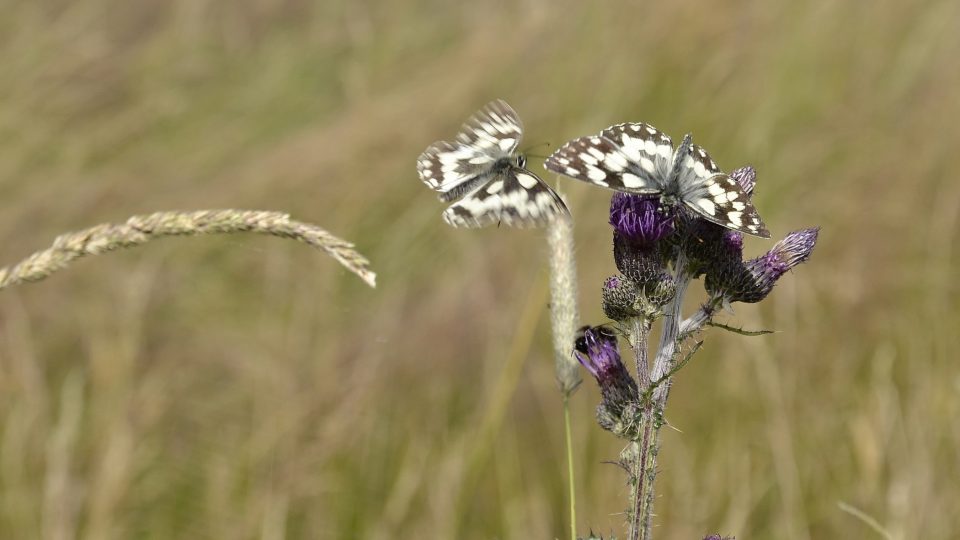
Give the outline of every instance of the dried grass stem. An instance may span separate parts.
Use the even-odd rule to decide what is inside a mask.
[[[120,224],[103,224],[79,231],[67,233],[57,237],[50,248],[35,253],[15,265],[0,269],[0,289],[25,282],[42,280],[78,258],[141,245],[159,237],[168,236],[241,233],[250,232],[292,239],[309,245],[325,252],[374,288],[376,274],[369,269],[369,261],[355,250],[352,244],[331,234],[319,226],[291,220],[288,214],[270,211],[225,209],[224,210],[174,211],[135,216]]]

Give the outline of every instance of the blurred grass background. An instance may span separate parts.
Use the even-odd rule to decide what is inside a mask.
[[[960,137],[960,4],[954,1],[852,2],[510,2],[245,0],[11,1],[0,12],[0,240],[5,264],[46,246],[57,233],[158,210],[238,207],[283,210],[353,241],[374,263],[380,287],[372,291],[326,257],[297,244],[251,237],[184,239],[82,261],[62,275],[0,293],[0,538],[553,538],[567,535],[562,420],[552,372],[541,230],[454,231],[439,220],[442,206],[415,176],[414,159],[431,141],[451,137],[466,116],[494,97],[506,98],[526,120],[526,145],[562,142],[621,121],[648,121],[675,136],[691,131],[725,170],[750,162],[759,170],[757,205],[776,238],[802,226],[824,226],[814,259],[783,280],[763,306],[740,306],[726,322],[783,331],[760,339],[708,332],[706,347],[679,376],[669,405],[656,508],[659,539],[697,539],[714,530],[744,538],[881,538],[837,505],[840,500],[874,517],[892,538],[956,538],[960,527],[960,409],[958,255],[960,185],[954,165]],[[592,422],[598,392],[589,380],[573,400],[580,531],[620,532],[626,491],[614,460],[622,446]],[[604,191],[564,182],[577,222],[583,319],[600,323],[599,286],[613,270]],[[761,253],[770,243],[750,240],[747,251]]]

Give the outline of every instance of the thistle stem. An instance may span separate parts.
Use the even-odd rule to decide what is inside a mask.
[[[649,540],[651,536],[651,526],[653,511],[654,489],[656,458],[659,445],[659,414],[655,413],[653,401],[649,401],[644,411],[639,438],[637,442],[631,443],[634,447],[634,461],[631,467],[632,489],[631,498],[632,506],[630,516],[629,536],[630,540]]]
[[[640,383],[642,404],[640,432],[635,440],[630,447],[631,507],[628,535],[629,540],[650,540],[652,536],[652,525],[654,494],[654,482],[656,475],[656,461],[659,445],[659,433],[663,423],[663,413],[672,380],[671,370],[679,348],[682,303],[690,281],[685,255],[681,251],[677,256],[674,279],[677,287],[675,296],[665,308],[664,323],[652,371],[638,370],[648,365],[646,347],[649,325],[635,324],[632,330],[635,335],[631,336],[637,358],[638,376]],[[663,382],[654,386],[653,381]]]
[[[640,394],[643,400],[643,409],[641,415],[641,429],[636,441],[632,442],[628,449],[631,492],[631,508],[629,513],[630,519],[627,537],[631,540],[640,540],[645,521],[649,518],[652,496],[653,470],[647,468],[656,452],[658,430],[654,428],[653,415],[650,409],[651,403],[647,394],[650,382],[648,359],[648,338],[651,324],[648,318],[634,320],[630,338],[635,356]]]
[[[709,324],[716,309],[720,301],[711,300],[701,306],[696,312],[681,323],[679,330],[679,339],[681,340],[701,330],[705,325]]]
[[[636,369],[640,393],[643,394],[649,386],[650,381],[649,374],[648,347],[648,337],[651,325],[651,320],[647,318],[640,317],[633,319],[630,339],[636,362]]]
[[[682,304],[691,279],[687,269],[687,261],[685,255],[682,251],[678,253],[675,265],[676,269],[674,279],[676,286],[676,293],[674,297],[664,310],[664,322],[652,372],[650,376],[651,380],[661,379],[669,373],[679,350],[679,338],[682,319],[681,314]],[[668,378],[664,383],[654,390],[653,399],[659,406],[661,410],[665,407],[666,401],[672,381]]]

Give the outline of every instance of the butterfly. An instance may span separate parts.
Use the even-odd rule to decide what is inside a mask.
[[[659,195],[664,203],[673,205],[680,203],[706,220],[730,229],[765,238],[770,236],[748,194],[737,181],[721,171],[702,147],[692,144],[691,135],[686,135],[676,150],[669,136],[646,123],[623,123],[609,127],[596,136],[583,137],[569,142],[553,153],[545,162],[545,168],[557,173],[614,190],[638,194]]]
[[[461,199],[444,210],[442,217],[450,225],[456,227],[480,227],[496,223],[503,223],[513,226],[540,225],[557,216],[569,217],[569,212],[559,195],[537,176],[526,168],[526,158],[516,151],[522,137],[522,124],[515,110],[503,100],[497,100],[488,104],[467,120],[453,142],[439,141],[429,146],[417,159],[417,170],[422,181],[429,187],[439,192],[439,198],[446,203]]]

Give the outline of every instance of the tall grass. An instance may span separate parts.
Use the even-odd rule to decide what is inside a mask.
[[[674,388],[659,463],[656,538],[690,539],[715,531],[758,538],[882,537],[839,503],[870,517],[892,538],[951,538],[959,528],[957,351],[960,185],[952,167],[960,133],[960,75],[950,67],[960,51],[957,2],[928,0],[866,6],[855,3],[559,3],[341,2],[189,0],[122,2],[13,2],[0,13],[0,239],[5,262],[26,255],[62,231],[169,208],[250,207],[279,209],[342,234],[378,265],[375,292],[307,249],[263,239],[233,238],[182,242],[97,258],[35,286],[0,293],[0,537],[97,538],[553,538],[566,530],[566,463],[550,345],[542,235],[534,231],[453,231],[438,220],[442,208],[417,180],[413,162],[423,148],[489,99],[502,96],[523,112],[527,144],[561,142],[621,120],[645,120],[672,134],[690,130],[725,170],[751,161],[760,175],[755,199],[774,235],[816,222],[823,226],[815,264],[784,281],[761,308],[739,308],[727,323],[784,331],[747,340],[714,332]],[[610,460],[620,449],[592,423],[595,390],[585,387],[571,399],[580,533],[619,531],[626,488]],[[565,184],[576,211],[581,318],[598,323],[601,279],[613,272],[602,193]],[[770,247],[751,240],[749,254]]]
[[[144,216],[134,216],[119,224],[103,224],[58,236],[49,248],[36,252],[17,264],[0,269],[0,289],[26,282],[39,281],[66,267],[75,260],[83,257],[140,246],[158,238],[173,236],[189,236],[215,234],[232,234],[249,232],[297,240],[326,253],[370,286],[375,287],[375,273],[370,270],[368,261],[353,249],[353,245],[334,236],[319,226],[295,221],[282,212],[225,209],[221,210],[175,211],[159,212]]]

